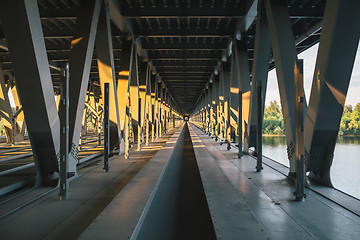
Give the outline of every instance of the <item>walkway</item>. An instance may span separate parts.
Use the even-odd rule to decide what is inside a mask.
[[[211,239],[215,238],[220,239],[357,239],[360,234],[360,217],[311,190],[306,189],[307,197],[304,202],[293,201],[293,184],[286,176],[265,164],[262,173],[257,173],[255,169],[256,161],[251,155],[237,159],[237,149],[226,150],[226,146],[216,142],[193,125],[188,123],[188,128],[184,124],[177,130],[144,148],[144,151],[133,151],[127,161],[122,156],[112,158],[110,173],[103,173],[100,162],[82,169],[79,178],[71,182],[71,193],[69,201],[59,201],[55,191],[40,197],[14,213],[0,219],[1,239],[99,239]],[[47,189],[35,189],[0,204],[1,215],[14,208],[26,199],[30,199]]]

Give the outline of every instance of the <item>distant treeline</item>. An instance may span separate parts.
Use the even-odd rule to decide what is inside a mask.
[[[269,106],[266,106],[264,112],[263,130],[263,134],[276,135],[284,135],[285,131],[283,117],[279,104],[275,100],[270,102]],[[340,136],[347,135],[360,135],[360,102],[354,107],[350,105],[345,105],[342,117],[340,124],[339,133]]]

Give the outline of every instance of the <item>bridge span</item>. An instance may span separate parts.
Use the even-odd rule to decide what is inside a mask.
[[[160,0],[1,0],[0,15],[0,110],[2,141],[0,148],[0,239],[58,239],[62,238],[149,239],[359,239],[360,200],[333,188],[330,172],[335,146],[360,36],[360,1],[356,0]],[[289,169],[262,155],[263,119],[268,73],[272,68],[276,71],[286,138]],[[304,95],[304,65],[298,54],[319,43],[309,102]]]

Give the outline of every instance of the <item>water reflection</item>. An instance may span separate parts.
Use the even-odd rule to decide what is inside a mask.
[[[283,146],[281,145],[286,145],[286,140],[285,136],[263,136],[263,144],[269,146],[274,147]]]
[[[337,144],[345,144],[360,145],[360,137],[356,136],[341,136],[343,137],[338,137],[337,142]]]
[[[263,136],[263,144],[267,146],[273,147],[284,146],[286,145],[286,140],[285,136]],[[337,144],[344,144],[349,145],[347,144],[356,145],[360,145],[360,137],[358,136],[339,136],[337,139]]]
[[[359,159],[360,153],[360,137],[356,136],[348,136],[344,137],[338,137],[334,153],[334,157],[330,173],[333,185],[337,188],[360,199],[360,177],[358,173],[360,172],[360,163]],[[287,158],[286,145],[286,140],[285,136],[263,136],[263,154],[268,157],[277,161],[289,167],[289,162]]]

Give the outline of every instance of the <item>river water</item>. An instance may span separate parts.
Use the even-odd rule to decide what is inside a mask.
[[[334,187],[355,197],[360,199],[360,137],[338,137],[336,147],[335,146],[334,158],[331,170],[331,177]],[[264,155],[285,165],[289,167],[289,162],[287,158],[286,147],[286,141],[284,136],[263,136],[263,155]]]

